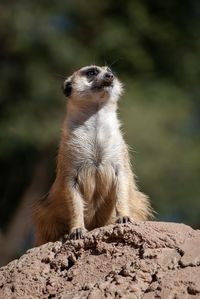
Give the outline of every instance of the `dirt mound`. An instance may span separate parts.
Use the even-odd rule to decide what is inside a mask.
[[[200,298],[200,231],[182,224],[155,222],[142,222],[126,225],[113,225],[94,230],[82,240],[50,243],[30,250],[18,260],[13,261],[0,269],[0,299],[18,298],[22,299],[29,298],[35,299],[40,298],[58,298],[62,299],[81,298],[95,299],[108,298],[138,298],[150,299],[157,298],[178,298],[182,299],[189,298]]]

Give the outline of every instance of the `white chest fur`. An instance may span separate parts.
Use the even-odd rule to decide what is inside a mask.
[[[70,131],[70,137],[68,141],[68,146],[72,155],[72,162],[77,169],[84,166],[96,166],[110,164],[115,165],[120,163],[120,158],[122,155],[122,147],[123,141],[122,136],[120,130],[120,126],[119,122],[117,118],[116,108],[106,105],[95,111],[87,111],[87,114],[83,116],[83,114],[78,117],[69,119],[68,124]]]

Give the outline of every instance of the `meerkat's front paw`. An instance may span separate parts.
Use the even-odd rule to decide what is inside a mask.
[[[118,217],[116,221],[116,223],[120,224],[125,223],[131,223],[132,222],[130,217],[128,216],[120,216],[122,217]]]
[[[87,232],[88,231],[84,228],[74,228],[76,229],[72,229],[69,235],[69,238],[75,240],[82,239]]]

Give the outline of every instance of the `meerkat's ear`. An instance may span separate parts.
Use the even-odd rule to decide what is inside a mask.
[[[70,97],[72,90],[72,81],[69,79],[68,79],[64,82],[63,87],[63,92],[66,97]]]

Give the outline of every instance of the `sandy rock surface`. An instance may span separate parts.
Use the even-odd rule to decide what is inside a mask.
[[[0,299],[19,299],[54,298],[58,299],[86,298],[90,299],[115,298],[134,299],[138,298],[151,299],[155,298],[172,299],[200,298],[200,231],[182,224],[155,222],[141,222],[127,225],[113,225],[97,229],[87,234],[84,240],[49,243],[39,247],[31,249],[18,260],[13,261],[0,269]]]

